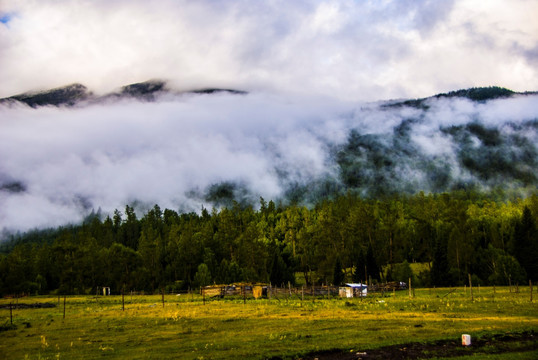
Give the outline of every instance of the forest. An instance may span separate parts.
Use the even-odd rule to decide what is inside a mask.
[[[305,284],[340,284],[346,281],[363,282],[406,281],[411,277],[415,286],[452,286],[466,283],[470,273],[474,284],[493,285],[524,284],[531,280],[538,280],[538,195],[499,200],[494,195],[462,190],[438,194],[393,195],[375,199],[365,199],[351,192],[318,203],[311,207],[260,200],[257,208],[234,203],[230,206],[210,210],[202,208],[200,213],[181,213],[168,209],[163,210],[157,205],[137,217],[134,206],[126,206],[124,211],[116,210],[111,217],[94,212],[81,224],[14,235],[0,245],[0,295],[27,294],[92,294],[101,286],[108,286],[116,294],[125,291],[143,291],[151,293],[182,290],[212,284],[227,284],[237,282],[261,282],[275,284],[295,284],[298,278]],[[413,263],[425,264],[422,271],[415,273],[410,269]]]

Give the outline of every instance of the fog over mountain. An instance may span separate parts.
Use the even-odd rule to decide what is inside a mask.
[[[538,183],[538,95],[534,93],[514,93],[502,88],[474,89],[409,101],[356,102],[321,96],[281,96],[261,91],[245,93],[229,89],[222,90],[210,88],[175,91],[164,82],[150,82],[124,87],[107,95],[95,95],[86,87],[79,85],[38,93],[19,95],[0,102],[0,228],[5,232],[60,225],[80,221],[94,210],[107,214],[130,204],[141,212],[154,205],[184,211],[200,211],[202,207],[225,206],[235,201],[256,206],[260,197],[287,202],[293,201],[307,205],[345,191],[355,191],[368,198],[395,193],[440,192],[461,188],[483,190],[497,188],[535,191]]]
[[[308,205],[349,190],[370,198],[393,193],[440,192],[455,189],[508,189],[524,194],[537,188],[537,94],[522,92],[538,90],[538,2],[531,0],[505,0],[327,1],[109,0],[75,1],[39,0],[1,0],[0,9],[0,232],[20,231],[77,222],[95,210],[105,215],[130,203],[140,212],[155,204],[181,211],[200,211],[201,207],[226,206],[234,202],[257,205],[260,198]]]

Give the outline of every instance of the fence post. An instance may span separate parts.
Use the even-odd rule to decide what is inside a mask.
[[[122,311],[126,310],[125,309],[124,303],[125,305],[124,296],[124,290],[125,286],[123,286],[122,289],[121,293],[122,295]]]
[[[384,297],[384,293],[387,285],[386,281],[385,284],[381,286],[382,298]]]
[[[12,314],[12,304],[11,301],[9,305],[10,313],[10,324],[13,325]],[[532,295],[531,298],[532,300]]]
[[[411,278],[410,276],[408,280],[409,282],[409,298],[411,298],[412,294],[412,287]]]
[[[534,301],[533,300],[533,291],[532,280],[529,280],[530,294],[530,302]]]
[[[471,274],[470,273],[468,274],[469,282],[470,292],[471,296],[471,300],[474,301],[473,293],[472,284]]]

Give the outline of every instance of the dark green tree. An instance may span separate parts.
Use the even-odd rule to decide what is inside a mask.
[[[342,263],[339,256],[337,256],[335,262],[333,274],[333,285],[338,286],[343,285],[343,284],[345,280],[345,274],[343,270]]]
[[[270,274],[270,280],[271,284],[275,285],[280,286],[289,282],[293,284],[295,282],[293,275],[285,261],[279,251],[274,251],[271,269]]]
[[[353,276],[352,274],[352,279],[354,283],[363,283],[367,281],[366,276],[366,271],[367,263],[366,258],[362,249],[360,249],[357,257],[355,258]]]
[[[392,276],[394,281],[396,281],[408,283],[410,277],[413,284],[415,283],[415,279],[414,274],[409,263],[405,260],[404,262],[397,264],[394,265]]]
[[[527,280],[525,271],[514,257],[506,253],[504,250],[494,247],[490,244],[487,251],[485,252],[484,256],[487,260],[486,265],[489,275],[487,279],[487,282],[492,285],[506,285],[511,282],[524,284]]]
[[[118,243],[114,243],[107,252],[107,257],[106,261],[110,276],[109,281],[111,286],[116,293],[121,293],[122,289],[126,291],[134,287],[136,280],[136,276],[134,276],[139,268],[141,268],[142,260],[139,254],[131,248]]]
[[[202,263],[198,266],[196,273],[194,277],[194,285],[198,287],[203,287],[209,285],[211,282],[211,275],[209,269],[206,264]]]
[[[521,219],[516,224],[514,232],[514,253],[517,259],[526,272],[529,278],[534,281],[538,280],[538,234],[535,223],[530,210],[526,205],[525,205]]]
[[[369,244],[366,256],[366,258],[367,270],[366,268],[367,274],[366,274],[370,279],[370,277],[374,280],[380,280],[380,270],[374,255],[374,252],[371,244]]]
[[[446,242],[441,239],[438,239],[435,250],[433,262],[431,272],[431,279],[434,285],[439,286],[448,286],[452,283],[450,275],[450,271],[447,254],[447,249]]]

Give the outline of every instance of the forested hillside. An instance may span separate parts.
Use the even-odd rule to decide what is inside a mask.
[[[3,131],[0,135],[0,262],[0,293],[92,293],[99,286],[110,286],[114,292],[133,290],[155,291],[188,289],[211,283],[254,282],[323,284],[347,281],[406,281],[413,276],[415,285],[440,286],[463,284],[471,273],[475,283],[494,284],[522,283],[538,279],[538,247],[537,148],[538,116],[536,93],[518,93],[501,87],[469,88],[420,99],[362,104],[314,99],[293,99],[227,89],[208,88],[179,93],[160,80],[124,86],[116,92],[98,97],[81,84],[41,92],[22,94],[2,100]]]
[[[370,103],[349,102],[333,99],[298,98],[226,89],[207,88],[190,91],[176,91],[163,80],[126,85],[114,92],[98,96],[79,84],[42,92],[23,94],[0,100],[1,125],[0,144],[0,242],[13,233],[79,223],[95,208],[108,215],[130,203],[140,216],[155,204],[182,212],[199,212],[201,207],[232,208],[235,201],[243,208],[250,206],[257,209],[260,196],[287,205],[293,203],[311,208],[325,199],[332,199],[350,192],[371,199],[393,196],[451,192],[460,190],[486,192],[498,189],[524,196],[537,189],[538,145],[538,94],[514,92],[500,87],[470,88],[419,99]]]
[[[307,284],[363,280],[370,277],[376,281],[395,280],[405,281],[412,275],[417,285],[440,286],[462,284],[467,280],[467,274],[472,274],[475,283],[490,284],[526,283],[530,279],[538,280],[538,231],[538,195],[511,201],[494,201],[494,196],[460,191],[433,195],[396,196],[373,200],[349,194],[320,202],[313,209],[296,205],[282,206],[260,199],[259,210],[236,203],[232,207],[209,211],[205,208],[200,213],[181,213],[155,206],[139,219],[130,205],[123,212],[116,210],[113,216],[102,219],[100,214],[94,214],[81,225],[33,232],[18,236],[3,244],[3,253],[0,257],[0,293],[4,295],[19,293],[93,293],[98,286],[110,286],[113,292],[136,290],[152,291],[185,289],[213,283],[251,282],[294,283],[296,273],[303,274]],[[409,264],[417,262],[429,264],[421,273],[411,274]]]

